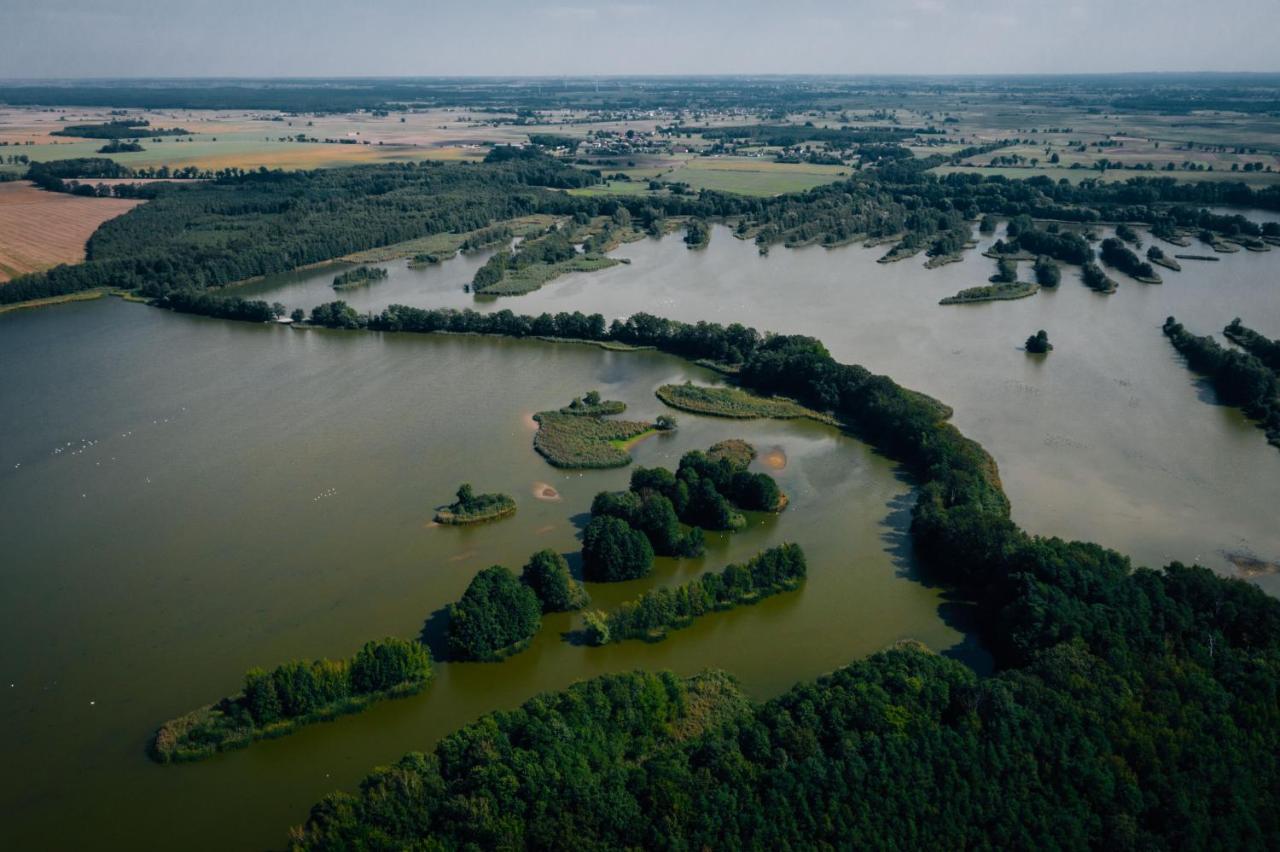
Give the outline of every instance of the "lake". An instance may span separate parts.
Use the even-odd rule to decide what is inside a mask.
[[[473,337],[346,333],[222,322],[106,299],[0,315],[0,436],[0,538],[5,544],[0,602],[0,713],[6,768],[0,788],[0,847],[13,849],[102,847],[208,849],[279,847],[316,800],[483,714],[603,672],[667,668],[686,674],[714,666],[734,673],[753,697],[764,699],[903,638],[916,638],[982,668],[986,658],[966,630],[966,611],[917,579],[907,531],[913,490],[893,464],[850,436],[809,421],[730,421],[678,413],[680,430],[641,441],[634,453],[638,464],[675,466],[681,453],[730,437],[743,437],[786,465],[773,472],[792,502],[781,516],[754,515],[740,534],[710,534],[705,559],[659,562],[648,580],[588,587],[596,607],[608,608],[656,584],[676,584],[784,541],[798,541],[808,553],[811,575],[801,590],[702,620],[661,643],[629,642],[595,649],[562,641],[579,616],[550,615],[529,650],[501,664],[437,664],[437,679],[424,693],[197,764],[159,766],[145,758],[145,744],[159,722],[238,690],[244,670],[298,658],[350,656],[368,638],[424,635],[439,648],[445,610],[479,569],[497,563],[518,570],[531,552],[548,546],[566,553],[577,572],[578,535],[595,492],[625,487],[630,471],[557,471],[533,452],[531,414],[596,388],[643,419],[670,412],[652,394],[664,382],[717,379],[699,367],[656,352],[618,353],[587,346]],[[430,517],[462,481],[517,498],[516,517],[477,528],[435,527]],[[600,277],[566,284],[615,291],[628,280]],[[668,243],[628,247],[660,259]],[[545,482],[560,492],[558,502],[535,498]],[[368,292],[393,293],[395,278]]]
[[[876,264],[887,248],[775,248],[765,257],[718,225],[708,248],[690,252],[676,235],[625,245],[613,254],[632,263],[562,278],[525,297],[480,299],[461,290],[484,258],[462,256],[433,269],[409,271],[403,261],[387,264],[389,280],[342,297],[363,312],[397,302],[423,307],[600,312],[610,319],[641,311],[687,321],[741,322],[763,330],[812,335],[822,340],[839,360],[861,364],[954,406],[953,422],[995,456],[1018,523],[1034,533],[1095,541],[1119,549],[1144,566],[1196,561],[1227,574],[1235,573],[1228,552],[1280,563],[1280,523],[1276,523],[1280,454],[1238,410],[1216,405],[1211,387],[1190,371],[1159,329],[1169,314],[1198,334],[1216,334],[1236,316],[1267,336],[1280,337],[1280,252],[1220,254],[1218,262],[1181,261],[1182,273],[1158,268],[1165,284],[1147,286],[1109,269],[1121,287],[1112,295],[1095,294],[1080,283],[1077,268],[1064,266],[1061,286],[1022,300],[943,307],[937,301],[964,288],[985,284],[996,263],[979,255],[998,235],[983,236],[961,263],[925,270],[923,255],[893,264]],[[237,291],[307,308],[334,298],[332,269],[257,283]],[[1020,351],[1024,339],[1041,328],[1046,330],[1056,350],[1043,359]],[[1168,253],[1214,254],[1204,245],[1182,248],[1160,243]],[[1280,576],[1258,580],[1271,594],[1280,594]],[[1021,278],[1030,279],[1030,263],[1022,263]]]

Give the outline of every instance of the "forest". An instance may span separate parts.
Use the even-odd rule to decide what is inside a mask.
[[[1094,544],[1031,536],[1014,524],[993,458],[947,422],[946,407],[857,366],[840,364],[814,338],[692,326],[641,315],[609,332],[693,357],[723,356],[733,338],[742,385],[762,393],[782,393],[839,419],[910,472],[919,484],[910,533],[930,576],[971,602],[998,670],[988,678],[912,643],[882,652],[760,705],[747,701],[729,677],[712,673],[685,681],[671,674],[614,674],[536,698],[517,710],[498,712],[443,739],[431,754],[412,754],[370,776],[356,793],[333,793],[318,805],[292,838],[295,849],[399,848],[427,838],[444,846],[716,848],[758,846],[1032,847],[1049,837],[1070,848],[1268,847],[1280,837],[1280,816],[1270,805],[1280,788],[1280,604],[1249,584],[1174,562],[1160,570],[1133,567],[1125,556]]]
[[[148,138],[167,136],[186,136],[191,135],[190,131],[180,128],[152,128],[147,120],[139,119],[119,119],[97,124],[87,124],[65,125],[50,133],[55,136],[113,140]]]
[[[425,235],[481,229],[510,218],[534,213],[609,217],[624,209],[635,227],[645,229],[672,216],[737,220],[737,234],[753,238],[763,251],[773,245],[842,244],[861,237],[902,237],[894,252],[906,254],[927,248],[934,255],[953,253],[969,237],[967,221],[988,214],[1056,219],[1083,223],[1118,220],[1174,225],[1234,237],[1257,238],[1277,223],[1258,225],[1238,215],[1214,214],[1197,205],[1240,205],[1280,211],[1280,186],[1257,190],[1231,182],[1179,183],[1171,178],[1133,178],[1121,183],[1051,181],[1045,176],[1018,181],[967,174],[938,176],[926,170],[942,160],[925,158],[882,165],[806,192],[759,198],[710,191],[634,197],[572,196],[554,190],[594,185],[600,178],[534,150],[497,147],[482,164],[393,164],[301,172],[231,172],[197,185],[154,184],[102,187],[107,193],[149,198],[150,202],[104,224],[89,241],[86,262],[19,277],[0,289],[1,304],[103,287],[134,290],[152,298],[180,289],[207,289]],[[124,167],[83,160],[60,166],[56,162],[31,165],[30,177],[45,188],[95,194],[96,188],[73,179],[79,171],[119,173]],[[1047,230],[1034,236],[1034,252],[1069,262],[1080,262],[1082,240]]]

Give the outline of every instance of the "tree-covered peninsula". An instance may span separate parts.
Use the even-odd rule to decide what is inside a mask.
[[[540,627],[542,606],[536,593],[530,586],[520,582],[513,573],[504,567],[495,565],[481,571],[471,581],[460,600],[448,608],[448,643],[451,659],[492,662],[500,660],[523,649]]]
[[[199,760],[223,751],[241,748],[258,739],[280,737],[306,724],[360,711],[376,700],[413,694],[427,686],[433,674],[428,649],[418,642],[390,638],[367,643],[349,660],[322,660],[289,662],[269,671],[251,669],[246,675],[242,692],[164,723],[153,737],[149,752],[154,759],[162,763]]]
[[[600,645],[636,638],[653,641],[665,638],[668,630],[689,626],[695,619],[707,614],[757,602],[769,596],[798,588],[806,575],[807,565],[800,545],[785,544],[762,552],[741,565],[731,564],[721,571],[704,574],[689,582],[675,587],[653,589],[609,612],[594,611],[586,613],[584,633],[589,644]]]

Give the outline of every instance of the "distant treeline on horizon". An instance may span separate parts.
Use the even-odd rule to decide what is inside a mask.
[[[950,84],[971,93],[973,86],[1029,96],[1067,87],[1074,93],[1092,92],[1115,107],[1135,111],[1183,112],[1212,109],[1257,113],[1280,111],[1280,72],[1133,72],[1120,74],[851,76],[829,75],[526,77],[451,77],[267,79],[26,80],[0,83],[0,103],[15,106],[69,106],[156,109],[260,109],[290,112],[328,112],[405,109],[409,106],[471,106],[512,109],[545,109],[569,106],[587,109],[748,107],[801,109],[830,106],[832,99],[882,106],[885,95],[915,90],[925,83],[935,93]]]

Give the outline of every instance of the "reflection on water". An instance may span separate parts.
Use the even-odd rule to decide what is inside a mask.
[[[713,378],[704,370],[658,353],[616,353],[583,346],[461,337],[357,334],[219,322],[107,300],[0,316],[0,436],[1,643],[3,663],[0,715],[6,766],[0,785],[0,848],[258,848],[279,845],[313,801],[484,713],[600,673],[634,669],[728,669],[761,698],[909,636],[981,664],[982,656],[940,590],[918,581],[907,535],[912,489],[885,458],[829,428],[805,421],[734,421],[680,414],[678,432],[635,446],[636,464],[675,467],[682,453],[732,436],[761,448],[760,470],[776,452],[788,462],[774,472],[792,502],[783,515],[751,515],[749,528],[736,535],[711,534],[704,560],[660,559],[650,580],[588,587],[595,606],[608,609],[656,584],[676,584],[785,540],[803,544],[811,574],[803,589],[706,619],[660,643],[628,642],[596,650],[561,641],[580,616],[551,614],[529,650],[501,664],[443,664],[426,692],[199,764],[160,768],[144,758],[144,744],[158,722],[236,690],[245,669],[303,657],[347,655],[370,637],[420,635],[438,649],[447,612],[477,570],[495,563],[517,569],[538,548],[555,548],[581,574],[578,538],[595,492],[626,487],[630,471],[558,471],[533,453],[526,415],[596,388],[645,420],[668,410],[653,395],[660,384]],[[463,483],[516,496],[519,512],[498,523],[473,527],[434,526],[430,514]]]

